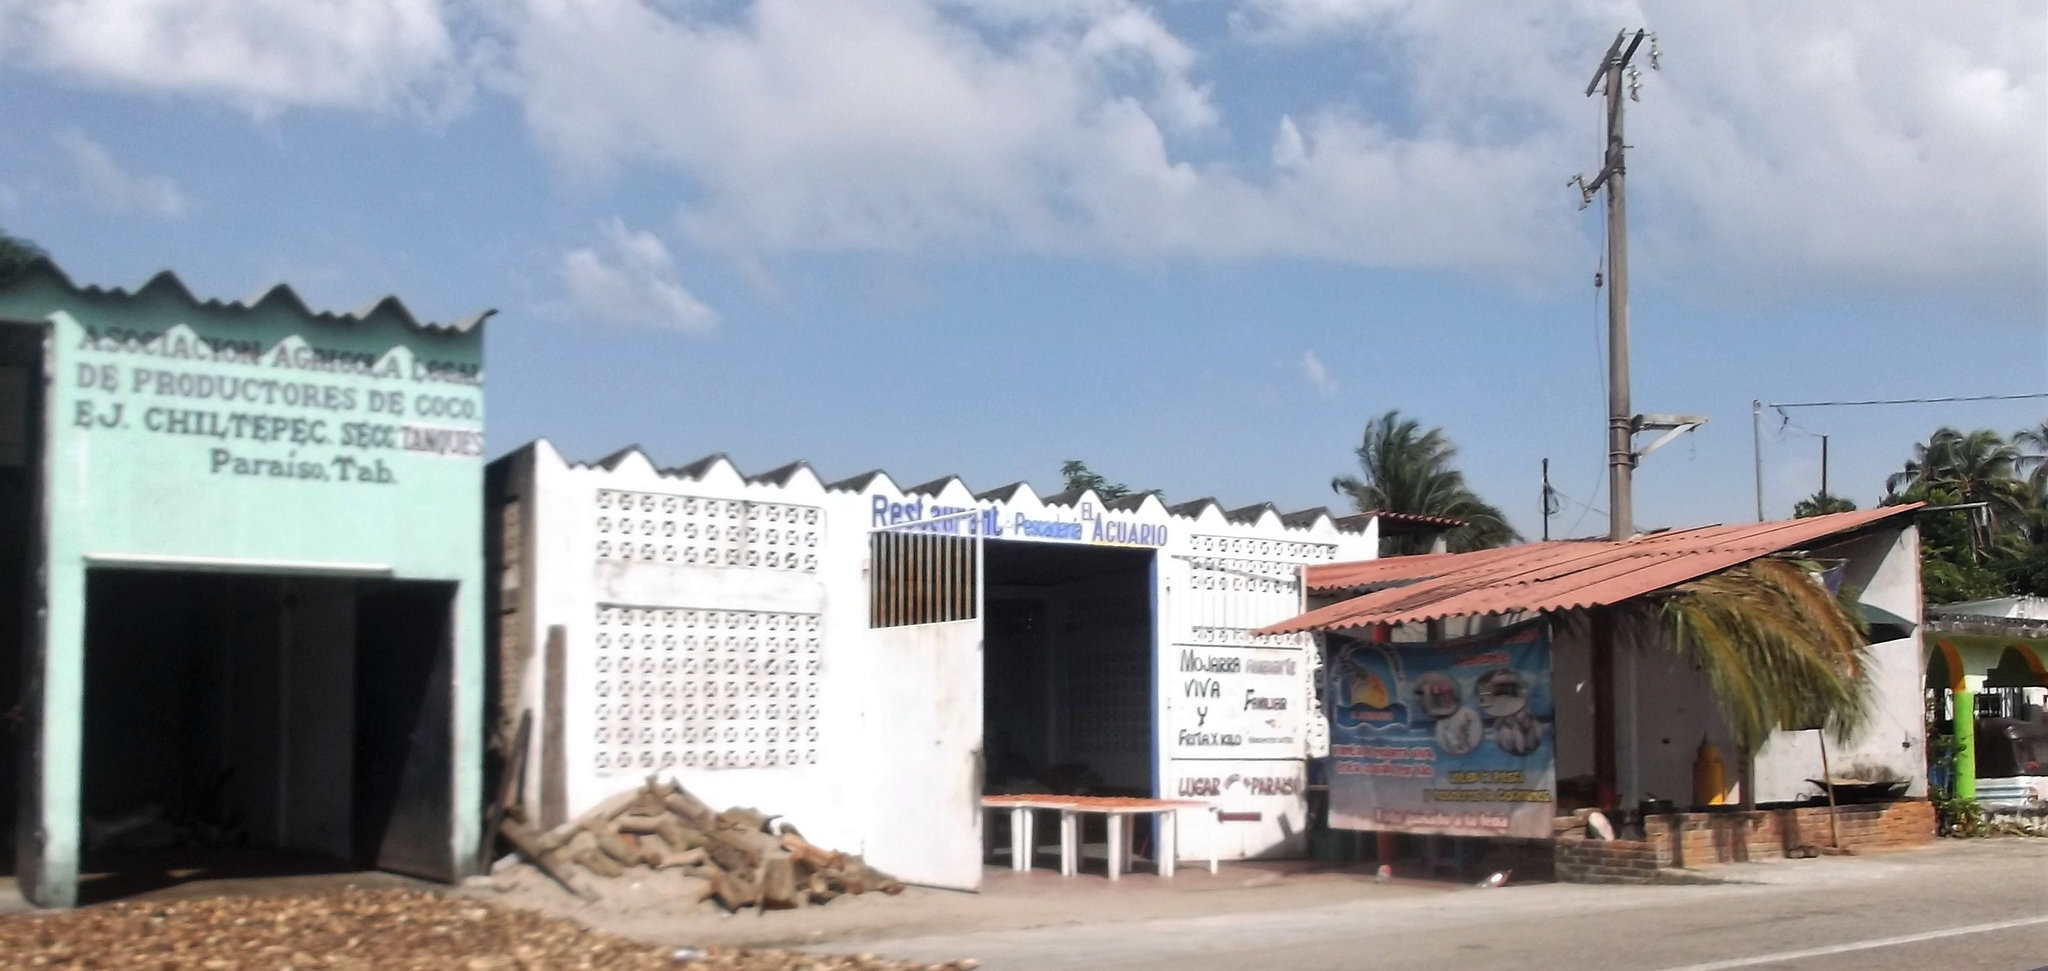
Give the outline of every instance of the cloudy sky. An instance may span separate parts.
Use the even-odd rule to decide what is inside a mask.
[[[1568,178],[1598,169],[1599,109],[1583,88],[1616,29],[1650,27],[1664,56],[1629,109],[1635,403],[1641,411],[1706,413],[1709,426],[1647,459],[1638,479],[1639,523],[1654,527],[1753,517],[1750,403],[2048,391],[2048,30],[2035,2],[1426,3],[1391,0],[229,0],[0,0],[0,226],[41,243],[79,280],[128,287],[169,266],[201,293],[240,298],[284,279],[319,305],[351,308],[389,291],[435,319],[499,308],[488,337],[492,450],[544,436],[581,458],[636,441],[669,464],[724,450],[747,472],[806,457],[829,478],[883,466],[905,483],[957,472],[979,489],[1023,478],[1053,488],[1063,458],[1170,497],[1322,506],[1367,417],[1390,407],[1448,429],[1476,486],[1534,536],[1541,459],[1570,501],[1555,530],[1586,535],[1604,527],[1600,206],[1581,212]],[[1763,454],[1770,513],[1818,486],[1818,434],[1830,435],[1834,490],[1868,504],[1917,438],[1943,423],[2010,431],[2048,412],[2035,402],[1767,412]]]

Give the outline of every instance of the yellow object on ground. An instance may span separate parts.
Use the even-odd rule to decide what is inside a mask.
[[[1698,806],[1711,806],[1727,804],[1727,787],[1724,767],[1716,747],[1703,737],[1693,768],[1693,805]]]

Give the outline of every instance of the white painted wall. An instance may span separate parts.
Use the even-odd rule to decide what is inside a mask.
[[[652,752],[655,771],[678,779],[712,805],[744,804],[786,817],[821,845],[864,852],[884,870],[948,872],[956,844],[979,860],[979,824],[961,825],[949,788],[978,799],[981,747],[979,624],[973,624],[973,663],[902,666],[905,645],[867,627],[867,550],[871,530],[935,520],[957,510],[980,509],[983,515],[945,528],[1007,542],[1102,543],[1158,549],[1151,592],[1156,679],[1152,752],[1133,753],[1155,765],[1154,792],[1173,796],[1185,780],[1217,780],[1213,803],[1260,819],[1218,826],[1206,811],[1184,814],[1184,857],[1292,855],[1304,850],[1306,740],[1312,732],[1315,656],[1308,637],[1251,638],[1250,631],[1301,612],[1300,566],[1376,556],[1377,529],[1340,530],[1326,514],[1292,527],[1270,508],[1232,517],[1211,502],[1181,516],[1150,497],[1112,509],[1091,493],[1049,504],[1021,486],[1001,501],[979,500],[955,479],[926,494],[908,493],[883,474],[831,490],[806,466],[772,482],[749,482],[723,458],[662,472],[636,450],[600,466],[570,465],[544,440],[501,460],[532,465],[525,525],[533,533],[532,610],[517,615],[534,650],[525,670],[504,672],[537,718],[524,798],[539,804],[543,645],[551,625],[566,630],[567,681],[565,719],[568,810],[572,816],[648,774],[637,757]],[[802,693],[801,743],[773,764],[744,757],[774,750],[764,741],[717,745],[719,765],[683,733],[693,722],[663,713],[661,689],[736,681],[764,687],[775,676]],[[677,638],[710,613],[800,620],[799,676],[662,671],[672,614]],[[742,510],[818,511],[817,523],[799,523],[800,543],[766,542],[769,523],[741,521],[740,539],[711,544],[682,534],[687,525],[707,525],[682,511],[691,502],[743,503]],[[655,728],[652,742],[627,746],[636,764],[616,766],[620,660],[653,660],[654,717],[642,719],[637,685],[633,725]],[[619,555],[619,497],[655,507],[630,514],[633,556]],[[935,761],[901,744],[921,731],[934,732]],[[1215,697],[1192,697],[1187,684],[1194,673],[1216,680]],[[654,647],[617,648],[623,619],[636,638],[653,635]],[[927,773],[914,788],[895,782],[908,766]],[[704,553],[741,554],[741,562],[706,565]],[[769,553],[798,555],[797,566],[766,562]],[[913,848],[918,840],[944,845],[935,857]],[[1184,650],[1196,666],[1237,669],[1183,672]],[[965,658],[957,630],[944,639]]]
[[[1738,756],[1703,675],[1660,642],[1627,644],[1617,655],[1619,782],[1625,806],[1652,794],[1683,804],[1690,800],[1692,763],[1703,736],[1720,748],[1730,784],[1739,776]],[[1925,795],[1926,761],[1923,709],[1924,661],[1917,636],[1871,645],[1872,712],[1867,726],[1846,744],[1829,743],[1829,763],[1837,775],[1859,770],[1887,770],[1910,781],[1908,795]],[[1821,559],[1846,559],[1844,583],[1858,590],[1861,601],[1920,624],[1921,610],[1917,530],[1910,526],[1876,533],[1813,553]],[[1758,753],[1755,769],[1756,800],[1761,803],[1797,800],[1819,792],[1808,780],[1822,777],[1820,743],[1816,732],[1780,732]]]
[[[1917,633],[1923,624],[1918,529],[1911,526],[1895,531],[1883,531],[1817,554],[1830,558],[1845,557],[1848,561],[1844,582],[1860,590],[1860,600],[1914,622],[1916,636],[1872,645],[1870,678],[1873,688],[1873,713],[1866,728],[1846,745],[1829,744],[1830,765],[1839,776],[1859,767],[1888,769],[1911,782],[1907,794],[1920,797],[1926,793],[1926,751],[1924,715],[1925,656]],[[1780,734],[1759,754],[1757,766],[1758,800],[1764,802],[1793,799],[1818,791],[1805,780],[1820,777],[1820,751],[1815,733]]]

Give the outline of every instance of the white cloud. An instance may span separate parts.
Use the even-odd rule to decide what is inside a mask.
[[[517,102],[540,149],[583,180],[638,168],[675,177],[683,237],[741,261],[799,251],[978,251],[1220,259],[1286,257],[1471,271],[1522,280],[1562,280],[1590,254],[1592,218],[1579,216],[1564,179],[1597,166],[1599,107],[1581,92],[1612,30],[1639,22],[1658,29],[1666,63],[1629,111],[1633,231],[1638,269],[1733,291],[1903,288],[1934,292],[2039,291],[2048,242],[2048,17],[2038,4],[1943,5],[1875,0],[1857,6],[1609,0],[1534,5],[1506,0],[1234,0],[1223,28],[1190,33],[1143,0],[761,0],[719,4],[665,0],[356,0],[287,4],[248,0],[0,0],[0,55],[92,83],[207,95],[260,111],[307,104],[365,108],[454,103],[475,82]],[[1372,82],[1363,93],[1244,76],[1279,57],[1356,61]],[[1269,113],[1227,114],[1225,105],[1278,103]]]
[[[1312,387],[1325,396],[1333,396],[1339,387],[1339,383],[1329,372],[1325,364],[1313,350],[1304,353],[1301,359],[1301,366],[1304,377]]]
[[[560,269],[572,312],[606,324],[700,333],[713,329],[719,321],[718,313],[690,293],[678,280],[673,260],[665,244],[651,232],[631,229],[615,217],[602,225],[603,241],[599,247],[574,249],[563,253]]]
[[[94,85],[139,90],[178,92],[222,100],[261,115],[296,106],[386,109],[401,104],[433,109],[459,98],[465,84],[456,68],[451,6],[441,0],[321,0],[317,2],[279,2],[275,0],[0,0],[0,48],[8,57]]]
[[[1424,132],[1446,133],[1456,145],[1528,148],[1554,173],[1597,168],[1597,104],[1581,95],[1606,42],[1619,27],[1644,25],[1658,32],[1664,71],[1651,73],[1642,55],[1642,103],[1628,105],[1631,206],[1640,266],[1711,285],[1732,283],[1790,292],[1901,287],[1958,292],[1998,281],[2039,295],[2048,249],[2048,20],[2039,4],[1929,5],[1903,0],[1837,5],[1587,1],[1564,6],[1493,2],[1476,7],[1400,0],[1248,0],[1234,19],[1243,36],[1264,45],[1336,45],[1391,52]],[[1483,159],[1514,176],[1513,152]]]
[[[81,188],[94,206],[111,213],[137,212],[163,218],[175,218],[183,215],[190,209],[186,200],[171,178],[158,175],[133,175],[124,170],[103,147],[81,133],[73,131],[59,135],[57,141],[71,154]]]

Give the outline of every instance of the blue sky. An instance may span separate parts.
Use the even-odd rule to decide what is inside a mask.
[[[492,451],[542,436],[585,458],[634,442],[672,464],[721,450],[750,472],[804,457],[830,478],[881,466],[906,483],[958,473],[979,489],[1024,478],[1049,489],[1064,458],[1175,498],[1323,506],[1368,416],[1392,407],[1450,432],[1474,486],[1534,537],[1539,461],[1574,503],[1553,526],[1560,535],[1602,532],[1603,375],[1595,290],[1601,224],[1564,183],[1597,167],[1598,111],[1582,87],[1616,28],[1650,26],[1665,56],[1629,109],[1635,401],[1639,410],[1708,414],[1710,425],[1645,460],[1637,482],[1642,527],[1752,518],[1750,402],[2036,392],[2048,389],[2048,36],[2035,3],[1428,4],[1373,0],[728,0],[326,0],[0,0],[0,226],[41,243],[79,280],[128,287],[169,266],[203,294],[246,297],[284,279],[321,306],[354,307],[391,291],[431,318],[499,308],[488,335]],[[2038,401],[1768,414],[1763,445],[1768,513],[1818,487],[1818,433],[1831,436],[1833,490],[1869,504],[1915,442],[1941,423],[2010,431],[2048,414]]]

